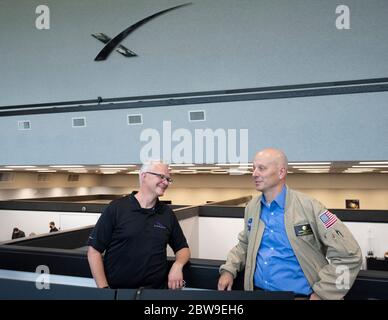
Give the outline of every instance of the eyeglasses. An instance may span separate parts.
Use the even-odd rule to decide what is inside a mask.
[[[165,179],[168,183],[172,183],[173,181],[174,180],[170,177],[166,176],[165,175],[153,172],[145,172],[156,176],[157,176],[161,179],[163,180]]]

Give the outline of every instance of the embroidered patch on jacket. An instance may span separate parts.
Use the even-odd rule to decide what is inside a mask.
[[[154,228],[166,229],[166,227],[158,221],[154,224]]]
[[[329,211],[327,209],[326,211],[320,214],[319,217],[319,218],[324,225],[326,229],[330,228],[337,220],[337,217]]]
[[[247,229],[249,233],[251,230],[251,229],[253,218],[249,218],[247,222]]]
[[[294,226],[294,228],[296,236],[303,236],[313,234],[312,228],[311,228],[310,224],[303,224],[305,225],[300,225]]]

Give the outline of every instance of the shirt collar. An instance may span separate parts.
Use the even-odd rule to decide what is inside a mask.
[[[138,192],[132,192],[129,196],[130,200],[132,203],[134,207],[134,210],[144,213],[148,213],[152,212],[159,213],[160,207],[161,207],[161,203],[157,197],[155,205],[153,208],[142,208],[140,205],[140,204],[135,196],[135,194]]]
[[[286,187],[284,184],[281,191],[277,196],[274,200],[273,200],[271,204],[274,202],[282,209],[286,208],[285,207],[286,193]],[[267,202],[264,194],[263,193],[261,201],[263,205],[267,206]]]

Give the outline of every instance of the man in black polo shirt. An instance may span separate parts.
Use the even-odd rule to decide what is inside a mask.
[[[172,181],[169,171],[168,166],[160,162],[154,162],[142,166],[139,174],[140,186],[140,192],[112,201],[104,211],[98,221],[88,241],[88,259],[92,274],[99,288],[109,287],[114,288],[136,288],[140,287],[157,288],[166,288],[166,283],[169,289],[178,289],[183,287],[183,267],[191,257],[187,242],[175,215],[168,205],[159,202],[158,197],[162,196]],[[167,243],[173,249],[176,259],[170,270],[168,270],[167,255]],[[105,250],[104,260],[101,256]]]

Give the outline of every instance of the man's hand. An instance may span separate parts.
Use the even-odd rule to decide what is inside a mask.
[[[171,289],[180,289],[185,286],[184,285],[183,274],[182,270],[183,266],[175,262],[172,266],[169,273],[168,278],[168,288]]]
[[[314,291],[310,296],[309,300],[322,300]]]
[[[232,286],[234,281],[233,276],[230,272],[226,271],[223,271],[219,279],[218,284],[218,290],[220,290],[222,291],[226,289],[227,291],[231,291]]]

